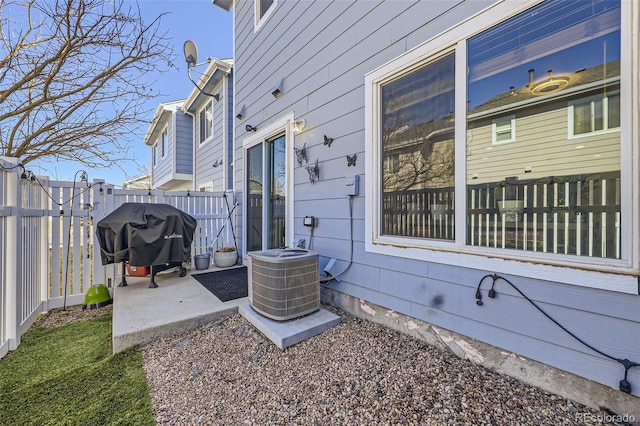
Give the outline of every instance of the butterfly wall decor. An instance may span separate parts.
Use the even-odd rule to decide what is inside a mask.
[[[333,138],[330,138],[325,135],[324,136],[324,145],[328,145],[326,146],[330,147],[332,142],[333,142]]]
[[[298,165],[301,166],[303,161],[308,164],[308,159],[306,151],[306,143],[305,143],[302,148],[294,147],[294,149],[297,159]]]
[[[352,156],[347,155],[346,157],[347,159],[347,166],[355,166],[356,164],[356,162],[357,154],[353,154]]]
[[[316,162],[315,165],[311,166],[306,166],[306,170],[308,171],[309,175],[309,179],[312,185],[313,184],[319,180],[319,170],[318,161],[316,158]]]

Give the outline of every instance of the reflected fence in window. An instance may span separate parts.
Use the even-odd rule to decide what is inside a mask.
[[[504,181],[467,186],[466,244],[470,246],[615,259],[621,259],[621,234],[620,171],[584,175],[558,176],[528,180],[509,179]],[[454,187],[435,189],[425,189],[385,192],[382,198],[382,234],[403,237],[448,240],[454,240]]]
[[[455,236],[454,201],[454,187],[383,192],[382,196],[382,231],[383,235],[449,240],[454,240]]]
[[[610,172],[585,175],[558,176],[532,180],[518,180],[467,186],[467,245],[514,249],[529,251],[617,259],[621,258],[620,201],[620,172]]]

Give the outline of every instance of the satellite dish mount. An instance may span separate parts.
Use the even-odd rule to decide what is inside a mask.
[[[189,80],[191,81],[198,90],[198,91],[204,95],[212,97],[218,102],[220,95],[218,94],[211,94],[206,92],[202,90],[194,80],[191,75],[191,69],[206,64],[210,62],[211,58],[207,58],[207,62],[197,63],[198,54],[197,47],[193,41],[187,40],[184,44],[183,48],[184,52],[185,60],[187,64],[187,71]]]

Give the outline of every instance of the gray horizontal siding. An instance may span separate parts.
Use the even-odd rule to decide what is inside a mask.
[[[153,169],[153,186],[157,186],[159,182],[164,182],[171,178],[173,171],[172,144],[172,135],[173,125],[172,120],[168,120],[166,124],[168,131],[168,138],[164,157],[159,157]],[[156,149],[158,153],[161,153],[161,139],[162,129],[156,141]],[[160,123],[159,128],[164,129],[164,125]]]
[[[224,175],[230,171],[231,159],[225,155],[224,145],[225,141],[230,144],[226,151],[232,153],[233,129],[229,126],[233,122],[228,120],[232,115],[233,100],[232,87],[229,87],[227,99],[222,98],[218,101],[213,103],[214,113],[214,122],[213,139],[202,144],[196,143],[195,154],[195,183],[196,189],[202,185],[213,185],[213,190],[217,192],[228,189],[225,185]],[[212,92],[218,93],[222,91],[221,85],[225,84],[229,85],[228,81],[232,79],[227,75]],[[222,161],[222,165],[213,168],[215,160]],[[229,177],[225,180],[229,183]]]
[[[185,114],[178,110],[175,114],[176,129],[175,133],[176,147],[176,173],[181,174],[193,174],[193,121],[191,116]]]
[[[310,184],[305,166],[294,161],[295,237],[310,240],[309,230],[302,225],[302,216],[313,215],[320,219],[314,232],[313,249],[320,252],[323,264],[331,257],[339,259],[339,269],[345,266],[350,254],[348,198],[344,194],[344,176],[360,175],[360,196],[354,198],[353,263],[341,282],[331,284],[337,290],[459,333],[616,388],[624,372],[620,365],[597,354],[577,342],[548,320],[504,282],[497,283],[498,298],[489,300],[485,294],[491,283],[484,283],[484,307],[475,305],[475,290],[480,278],[491,271],[478,270],[469,265],[457,267],[364,252],[365,185],[364,154],[369,142],[364,139],[364,75],[488,6],[493,1],[442,2],[409,1],[365,2],[294,2],[280,1],[271,17],[257,33],[253,31],[253,2],[237,2],[235,10],[236,36],[235,99],[236,107],[245,106],[246,119],[236,121],[234,178],[237,191],[243,189],[244,171],[242,141],[246,136],[245,124],[264,127],[291,111],[306,120],[307,129],[295,138],[295,145],[301,147],[306,143],[310,166],[318,159],[321,180],[314,185]],[[640,359],[640,297],[538,280],[533,277],[508,276],[526,294],[574,333],[598,348],[620,358]],[[285,79],[283,96],[275,100],[270,92],[281,78]],[[631,369],[629,380],[640,384],[640,370]],[[356,167],[347,167],[346,155],[358,155]],[[324,134],[335,139],[330,148],[323,145]],[[634,393],[640,396],[640,386],[634,386]],[[236,230],[242,235],[241,222]]]

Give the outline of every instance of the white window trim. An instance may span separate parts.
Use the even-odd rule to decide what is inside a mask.
[[[591,96],[578,100],[569,102],[567,110],[568,114],[568,139],[578,139],[612,133],[621,132],[621,127],[608,128],[608,101],[609,97],[595,96]],[[573,133],[574,129],[574,106],[577,104],[581,104],[585,102],[592,102],[598,99],[603,99],[603,108],[607,114],[602,115],[606,125],[604,129],[580,134],[576,135]],[[611,93],[614,94],[620,94],[619,90]]]
[[[168,148],[168,125],[166,125],[160,133],[160,137],[161,153],[161,159],[164,159],[168,154],[169,149]]]
[[[498,145],[510,143],[515,142],[516,138],[516,122],[515,115],[511,115],[509,116],[503,117],[496,119],[492,120],[492,145]],[[510,138],[505,140],[497,141],[497,122],[507,120],[505,119],[510,119]]]
[[[287,246],[293,246],[294,212],[294,161],[293,157],[294,137],[293,125],[295,116],[293,112],[290,113],[267,126],[258,130],[242,141],[243,156],[242,157],[244,162],[243,173],[246,169],[247,151],[248,149],[284,132],[286,142],[285,153],[286,151],[287,198],[285,214],[287,218],[285,229],[285,241]],[[248,194],[248,183],[247,179],[243,178],[243,193]],[[247,241],[246,226],[243,226],[243,241]],[[247,217],[246,205],[243,201],[243,218]],[[243,257],[246,257],[247,252],[244,244],[243,247]]]
[[[196,130],[197,146],[201,147],[213,140],[215,135],[215,105],[213,102],[213,98],[204,103],[202,107],[196,112],[196,118],[197,126]],[[206,110],[208,105],[211,105],[212,114],[211,129],[211,134],[206,138],[202,141],[200,141],[201,128],[202,126],[201,113]]]
[[[228,75],[222,78],[222,98],[223,102],[221,103],[222,107],[222,124],[221,128],[222,136],[222,165],[220,166],[222,170],[222,190],[226,191],[229,185],[229,180],[232,180],[233,168],[229,173],[229,135],[229,126],[228,105],[225,100],[229,99],[229,86]],[[234,164],[231,161],[231,166]]]
[[[455,141],[466,140],[466,41],[472,36],[540,3],[540,0],[506,1],[495,4],[365,75],[365,139],[373,149],[365,149],[365,173],[370,183],[365,186],[366,205],[365,212],[365,250],[369,252],[450,265],[471,265],[475,268],[492,272],[534,277],[544,280],[638,295],[639,256],[640,246],[638,221],[640,198],[638,189],[639,175],[637,168],[631,167],[639,161],[638,149],[633,149],[632,142],[638,140],[638,103],[632,103],[632,98],[639,99],[639,70],[631,66],[639,61],[638,42],[631,36],[639,31],[633,23],[638,22],[638,5],[622,1],[621,52],[632,52],[621,57],[621,78],[629,87],[621,93],[621,129],[627,129],[621,141],[621,152],[630,154],[621,156],[621,171],[622,213],[621,226],[625,230],[621,248],[624,258],[619,260],[556,255],[476,247],[466,245],[466,214],[457,214],[455,220],[456,238],[454,242],[412,239],[380,235],[380,195],[377,184],[380,180],[380,144],[378,132],[380,128],[377,112],[380,108],[380,85],[409,71],[455,47],[456,63],[456,108]],[[466,193],[466,153],[463,144],[457,141],[455,159],[456,194]],[[466,212],[466,196],[456,196],[455,211]]]
[[[254,34],[260,30],[260,29],[271,16],[276,8],[278,0],[273,0],[273,3],[263,16],[260,16],[260,0],[254,0]]]

